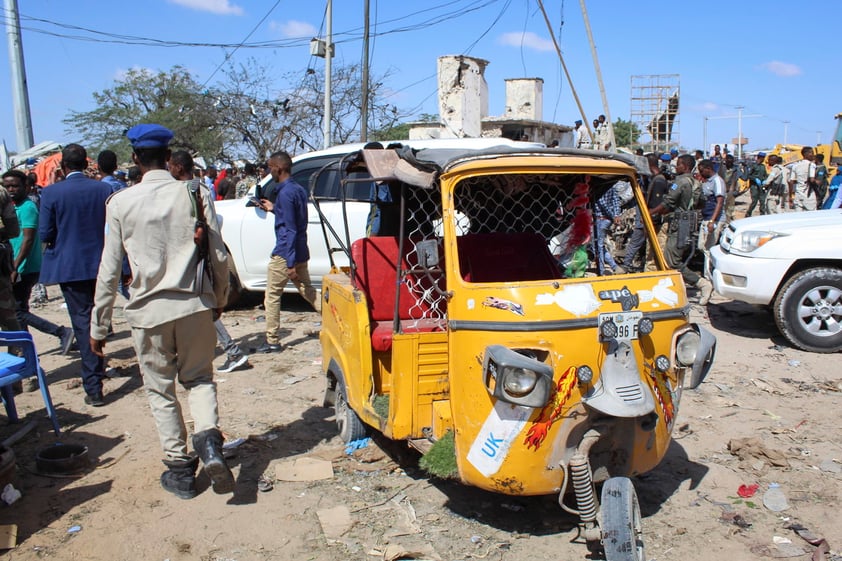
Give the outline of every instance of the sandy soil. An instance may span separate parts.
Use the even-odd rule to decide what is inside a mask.
[[[78,353],[60,356],[56,339],[35,333],[64,433],[62,441],[87,445],[92,459],[92,468],[74,477],[46,477],[37,473],[34,456],[55,441],[38,392],[19,395],[16,400],[23,422],[37,420],[36,428],[13,446],[18,466],[15,485],[24,496],[11,506],[0,506],[0,524],[18,524],[18,547],[0,554],[0,559],[159,560],[247,561],[277,559],[494,559],[510,561],[588,559],[585,546],[574,542],[576,520],[559,509],[555,497],[525,498],[501,496],[427,478],[417,467],[417,457],[400,444],[381,441],[348,456],[337,436],[330,410],[323,409],[319,340],[306,334],[319,319],[294,298],[286,298],[282,355],[252,355],[252,369],[218,376],[221,419],[228,439],[246,438],[231,460],[238,484],[234,496],[216,496],[200,478],[201,496],[186,502],[160,489],[161,455],[124,320],[115,319],[116,336],[106,345],[116,376],[106,382],[106,407],[87,407],[77,381]],[[698,391],[684,393],[670,453],[656,470],[634,480],[643,508],[647,559],[717,561],[724,559],[754,560],[790,556],[808,560],[816,549],[787,526],[797,522],[828,541],[834,553],[842,549],[841,485],[842,455],[838,417],[842,376],[837,356],[804,353],[786,346],[767,311],[715,297],[707,312],[696,305],[693,319],[711,326],[720,341],[714,370]],[[247,347],[257,346],[263,334],[262,310],[246,307],[223,316],[231,334]],[[276,471],[290,473],[289,462],[306,458],[331,462],[334,476],[314,481],[275,481]],[[764,508],[761,495],[772,482],[779,483],[791,507],[780,514]],[[51,301],[37,312],[57,322],[69,323],[56,287],[50,288]],[[742,458],[729,452],[729,442],[749,437],[758,439]],[[739,498],[740,485],[760,485],[755,497]],[[1,424],[0,441],[23,426]],[[258,491],[260,476],[275,482],[272,491]],[[305,477],[315,474],[315,468],[301,468]]]

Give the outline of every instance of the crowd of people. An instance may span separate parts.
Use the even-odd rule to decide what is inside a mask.
[[[682,155],[674,148],[664,154],[646,153],[650,174],[641,178],[646,195],[647,206],[658,234],[658,240],[669,266],[681,271],[686,283],[700,291],[700,305],[708,304],[712,291],[712,285],[699,270],[692,270],[694,254],[705,255],[718,242],[723,226],[735,218],[736,198],[746,191],[750,192],[751,199],[744,216],[752,216],[756,209],[761,214],[840,208],[842,201],[839,186],[842,182],[842,173],[828,181],[828,170],[821,154],[815,154],[812,146],[801,149],[801,159],[784,166],[782,156],[758,152],[753,160],[737,163],[733,155],[716,145],[712,154],[706,159],[702,150]],[[608,262],[607,272],[634,271],[639,262],[648,268],[654,266],[651,248],[647,251],[642,221],[639,215],[627,244],[622,264],[615,264],[613,256],[604,249],[600,239],[618,213],[616,209],[606,212],[600,210],[614,208],[597,201],[597,237],[595,245],[600,272]]]
[[[119,294],[124,296],[123,308],[163,453],[162,488],[185,500],[197,496],[195,477],[200,460],[217,493],[232,493],[235,482],[223,456],[213,364],[216,341],[225,349],[226,361],[217,371],[228,372],[248,366],[248,355],[232,340],[220,319],[229,292],[229,263],[213,201],[246,196],[257,182],[261,168],[249,163],[239,172],[232,168],[199,170],[188,152],[170,150],[173,133],[161,125],[145,124],[128,129],[126,135],[131,144],[133,167],[119,173],[116,154],[106,149],[98,155],[94,169],[83,145],[71,144],[62,149],[60,167],[49,186],[41,190],[27,173],[12,169],[3,174],[0,205],[0,328],[11,332],[32,327],[57,337],[64,355],[77,346],[85,404],[99,408],[110,402],[103,392],[107,339],[112,332],[112,315]],[[275,152],[265,165],[275,181],[274,196],[261,199],[258,206],[274,216],[276,243],[271,256],[266,294],[266,339],[257,352],[279,352],[280,300],[287,281],[292,280],[316,310],[320,306],[307,269],[307,192],[290,178],[291,160],[287,152]],[[71,327],[58,326],[34,314],[28,306],[36,284],[58,285],[66,304]],[[192,452],[188,448],[187,428],[176,394],[176,382],[185,390],[193,421]]]

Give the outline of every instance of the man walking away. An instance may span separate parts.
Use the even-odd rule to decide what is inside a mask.
[[[39,209],[28,196],[28,188],[26,184],[26,175],[18,170],[10,170],[3,174],[3,185],[8,191],[14,203],[21,231],[20,235],[10,240],[14,255],[13,270],[11,274],[13,285],[13,292],[16,304],[16,316],[21,327],[28,330],[30,326],[40,331],[58,337],[61,346],[62,354],[67,354],[74,340],[73,330],[53,323],[30,312],[29,302],[33,288],[38,281],[41,267],[41,244],[38,234]]]
[[[292,179],[290,174],[292,162],[287,152],[279,151],[271,155],[268,163],[273,180],[278,183],[275,201],[260,199],[260,207],[266,211],[274,214],[276,243],[271,255],[267,273],[267,283],[264,303],[266,318],[266,340],[256,351],[265,353],[280,352],[281,348],[277,332],[280,326],[281,297],[288,281],[292,280],[299,292],[318,313],[320,309],[316,291],[311,283],[308,267],[309,253],[307,241],[308,209],[307,205],[308,197],[306,190]]]
[[[40,280],[46,285],[59,283],[63,294],[81,355],[81,375],[86,396],[84,402],[96,408],[105,404],[102,391],[104,374],[104,360],[92,352],[89,345],[91,314],[93,309],[95,284],[104,242],[105,220],[105,202],[111,194],[111,188],[105,183],[88,178],[83,173],[88,164],[86,149],[77,144],[69,144],[62,151],[61,169],[66,178],[42,191],[39,236],[46,246],[43,253]]]
[[[222,455],[223,438],[218,426],[218,406],[212,366],[214,354],[213,311],[225,301],[228,289],[227,258],[213,205],[206,187],[191,191],[187,182],[175,180],[165,169],[170,155],[168,144],[174,134],[163,126],[150,124],[134,126],[126,133],[133,147],[133,160],[141,169],[144,178],[137,186],[116,193],[107,204],[108,233],[97,280],[96,303],[90,346],[98,356],[103,357],[106,336],[112,313],[124,254],[128,255],[134,274],[129,300],[125,309],[149,402],[165,456],[163,462],[168,469],[160,477],[162,488],[186,500],[196,496],[195,475],[199,459],[187,452],[187,430],[176,395],[176,380],[186,390],[194,424],[193,447],[202,461],[216,493],[228,493],[234,490],[234,478]]]
[[[813,190],[816,196],[817,208],[822,208],[828,189],[828,170],[824,162],[824,154],[816,154],[814,155],[816,169],[815,178],[813,185]]]

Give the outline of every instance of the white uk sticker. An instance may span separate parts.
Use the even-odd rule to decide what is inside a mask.
[[[590,284],[579,284],[566,287],[554,293],[545,293],[536,295],[535,306],[543,306],[555,304],[572,314],[578,317],[588,315],[600,308],[602,304],[596,296]]]
[[[638,295],[641,303],[656,300],[668,306],[675,306],[678,301],[678,295],[675,290],[671,289],[673,285],[672,279],[668,278],[663,278],[650,290],[639,290]]]
[[[486,420],[473,443],[467,457],[468,461],[482,474],[486,477],[490,477],[498,472],[511,446],[525,425],[533,409],[525,407],[512,405],[504,402],[498,401]]]

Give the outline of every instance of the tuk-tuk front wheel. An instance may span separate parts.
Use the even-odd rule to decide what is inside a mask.
[[[601,492],[602,540],[606,561],[645,561],[644,548],[642,536],[642,522],[638,500],[634,487],[630,479],[623,477],[609,478],[604,484]]]
[[[336,384],[336,389],[334,406],[335,416],[340,438],[346,443],[352,442],[360,439],[366,437],[366,428],[358,416],[349,405],[347,396],[347,392],[344,381],[341,377],[338,377]]]

